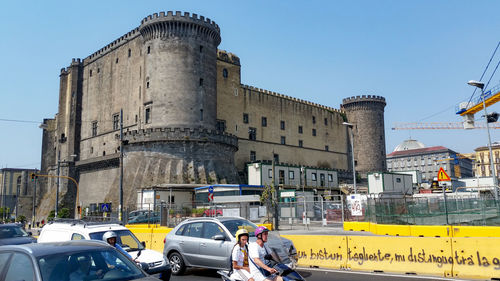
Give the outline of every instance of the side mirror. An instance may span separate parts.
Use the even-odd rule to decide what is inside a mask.
[[[214,235],[212,238],[212,239],[217,240],[225,241],[225,236],[221,234],[217,235]]]
[[[146,244],[145,241],[142,241],[140,242],[143,247],[146,248]]]
[[[144,262],[140,262],[139,265],[142,270],[147,272],[149,270],[149,266],[148,264]]]
[[[27,232],[29,236],[32,236],[33,235],[32,232]]]

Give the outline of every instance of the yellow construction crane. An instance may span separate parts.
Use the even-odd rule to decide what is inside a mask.
[[[451,158],[447,158],[434,160],[435,162],[446,161],[454,160],[454,169],[455,177],[460,178],[461,176],[461,172],[459,163],[458,159],[466,159],[466,158],[470,159],[474,159],[475,157],[475,155],[473,153],[463,154],[458,153],[454,155],[453,154]]]
[[[406,123],[402,122],[398,122],[393,124],[392,130],[417,130],[440,129],[464,129],[464,122],[410,122]],[[489,129],[500,129],[500,122],[496,122],[492,123],[489,123]],[[482,124],[478,124],[474,125],[474,128],[479,129],[486,129],[486,123]]]

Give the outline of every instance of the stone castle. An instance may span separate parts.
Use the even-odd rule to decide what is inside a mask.
[[[377,96],[361,96],[344,99],[340,110],[242,84],[240,59],[235,55],[217,48],[221,40],[219,27],[214,21],[195,14],[175,12],[163,12],[145,17],[139,26],[84,59],[73,59],[68,67],[61,70],[58,114],[52,119],[46,119],[43,140],[41,173],[65,175],[78,179],[79,187],[65,181],[60,183],[60,205],[75,208],[75,202],[83,207],[100,202],[113,202],[117,207],[120,166],[120,111],[123,110],[123,175],[124,205],[133,207],[137,201],[137,190],[168,184],[204,185],[219,183],[246,183],[245,168],[248,161],[273,160],[290,164],[335,169],[349,175],[348,170],[352,170],[349,134],[343,122],[348,121],[354,125],[354,151],[358,172],[385,170],[384,98]],[[42,181],[44,192],[39,212],[47,212],[55,202],[55,179]]]

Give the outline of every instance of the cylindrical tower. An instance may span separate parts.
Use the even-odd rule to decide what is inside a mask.
[[[343,103],[341,107],[346,113],[348,122],[353,124],[354,146],[354,156],[356,163],[356,171],[360,172],[362,176],[366,176],[366,173],[371,172],[386,171],[386,165],[385,133],[384,124],[384,109],[386,105],[385,98],[381,96],[367,95],[362,95],[343,99]]]
[[[215,129],[216,119],[216,72],[217,48],[221,40],[219,26],[208,18],[194,14],[175,12],[169,11],[151,15],[143,19],[139,28],[144,41],[142,53],[145,57],[144,64],[144,105],[153,102],[152,107],[151,122],[145,127],[170,127]]]
[[[142,99],[145,110],[145,120],[143,128],[123,133],[126,144],[124,148],[124,183],[134,183],[124,189],[135,192],[134,188],[152,187],[165,184],[197,184],[240,183],[234,161],[234,155],[238,148],[238,142],[235,136],[215,130],[216,124],[217,104],[216,85],[217,47],[221,41],[219,27],[211,20],[195,14],[176,12],[169,11],[153,14],[142,20],[139,30],[142,36],[143,76],[144,89]],[[129,193],[125,199],[130,206],[136,201],[134,194]]]

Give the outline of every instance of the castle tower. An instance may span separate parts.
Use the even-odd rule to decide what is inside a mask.
[[[219,26],[209,19],[193,14],[169,11],[151,15],[143,19],[139,28],[142,39],[141,53],[144,58],[143,66],[144,74],[142,103],[144,104],[146,121],[142,129],[125,132],[124,137],[127,144],[124,148],[124,167],[135,167],[125,171],[124,182],[132,182],[141,187],[154,186],[167,183],[188,184],[240,183],[234,163],[234,155],[238,148],[237,137],[215,130],[217,114],[217,83],[216,79],[217,47],[221,42]]]
[[[145,56],[144,69],[145,81],[143,103],[153,102],[154,114],[152,114],[151,126],[190,128],[199,127],[210,129],[215,129],[216,117],[216,76],[217,46],[221,43],[220,30],[216,23],[207,18],[187,13],[175,12],[169,11],[151,15],[143,19],[139,28],[144,41],[142,52]]]
[[[370,172],[386,170],[386,155],[385,142],[384,119],[384,109],[386,105],[385,98],[380,96],[362,95],[343,99],[343,103],[341,107],[346,113],[348,122],[354,125],[353,129],[354,141],[354,156],[356,164],[356,171],[360,172],[363,176]]]

